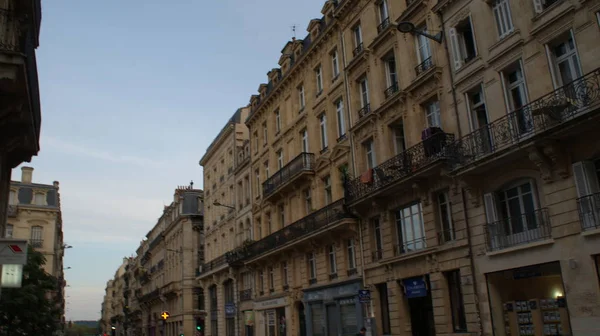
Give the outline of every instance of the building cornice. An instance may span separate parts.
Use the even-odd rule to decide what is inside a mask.
[[[228,136],[232,133],[235,128],[235,123],[230,120],[223,130],[223,132],[216,137],[213,142],[208,148],[206,152],[200,160],[199,163],[200,166],[204,166],[207,162],[221,146]]]

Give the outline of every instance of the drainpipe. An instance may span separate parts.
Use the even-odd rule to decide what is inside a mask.
[[[454,76],[452,62],[448,48],[448,44],[444,28],[444,21],[443,14],[440,9],[437,13],[440,19],[441,23],[441,27],[443,39],[443,43],[448,66],[451,83],[451,87],[452,95],[454,106],[454,113],[457,123],[457,133],[459,140],[462,136],[461,126],[460,122],[457,103],[456,92],[454,85]]]
[[[475,294],[474,298],[477,309],[476,311],[479,322],[479,331],[478,335],[483,335],[483,330],[481,320],[480,308],[478,299],[479,295],[479,288],[476,278],[475,268],[474,264],[475,262],[472,247],[472,241],[469,222],[468,217],[466,201],[466,197],[465,193],[464,188],[461,187],[461,196],[462,200],[466,234],[469,248],[470,267],[472,276],[472,283]]]

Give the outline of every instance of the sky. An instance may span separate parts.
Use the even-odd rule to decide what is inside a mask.
[[[324,0],[169,0],[42,0],[43,16],[40,41],[37,56],[42,105],[41,149],[39,155],[25,165],[34,167],[33,182],[50,184],[56,180],[60,182],[64,236],[65,243],[73,245],[65,254],[65,276],[69,286],[66,290],[67,320],[99,320],[106,282],[113,277],[123,258],[134,254],[144,236],[156,223],[164,206],[172,202],[174,189],[193,180],[195,187],[202,187],[202,170],[198,163],[208,146],[236,109],[246,105],[261,83],[267,81],[266,73],[277,65],[282,47],[293,35],[291,26],[296,25],[297,38],[304,37],[310,19],[319,17]],[[13,171],[13,180],[20,180],[20,167]]]

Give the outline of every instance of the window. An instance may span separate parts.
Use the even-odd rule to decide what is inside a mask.
[[[403,152],[406,148],[405,144],[403,128],[403,124],[397,124],[392,126],[391,125],[393,137],[394,150],[395,154],[399,154]]]
[[[336,107],[337,124],[338,136],[340,138],[344,136],[346,131],[345,128],[344,109],[343,100],[340,99],[335,103]]]
[[[455,239],[455,233],[453,225],[451,203],[450,204],[449,193],[446,191],[437,194],[438,211],[441,230],[440,235],[443,242],[451,241]]]
[[[281,118],[280,111],[278,110],[276,111],[275,112],[275,125],[276,133],[279,133],[281,130]]]
[[[600,11],[598,12],[596,12],[597,22],[598,20],[598,24],[600,27]]]
[[[273,292],[274,290],[274,284],[275,280],[274,273],[274,269],[273,267],[269,267],[268,269],[269,275],[269,288],[270,292]]]
[[[555,3],[559,1],[560,0],[533,0],[534,9],[537,14],[541,13]]]
[[[285,225],[285,208],[283,204],[279,204],[281,205],[278,205],[279,218],[280,224],[280,228],[283,228]]]
[[[492,7],[496,24],[498,36],[501,39],[512,33],[514,29],[512,21],[510,6],[509,0],[494,0]]]
[[[426,240],[423,220],[422,207],[420,202],[418,202],[396,211],[396,228],[398,236],[398,246],[399,244],[398,254],[411,252],[422,249],[426,247]]]
[[[320,125],[321,141],[321,149],[322,151],[328,148],[327,129],[327,119],[325,113],[322,113],[319,118]]]
[[[467,94],[467,100],[469,103],[470,122],[471,128],[473,131],[486,126],[489,122],[486,105],[483,89],[483,85],[478,85],[475,89]]]
[[[259,271],[259,292],[261,296],[264,292],[264,271],[260,270],[262,271]]]
[[[286,287],[289,285],[289,271],[287,262],[283,261],[281,265],[282,275],[282,284],[285,288]]]
[[[14,226],[10,224],[7,224],[5,228],[5,237],[8,238],[12,238],[13,236],[13,234]]]
[[[366,77],[364,77],[364,78],[360,80],[359,86],[360,90],[361,108],[366,108],[369,104],[369,103],[368,82]]]
[[[258,133],[256,132],[253,133],[254,143],[255,153],[257,153],[259,149],[259,142]]]
[[[331,177],[332,176],[328,175],[323,179],[325,195],[325,204],[327,205],[331,203],[333,198],[332,195]]]
[[[465,64],[475,58],[477,54],[475,38],[473,31],[471,16],[465,20],[459,23],[456,27],[450,28],[449,32],[452,48],[454,68],[456,70],[460,69]]]
[[[388,297],[389,296],[387,287],[387,283],[381,283],[376,285],[377,293],[379,297],[380,307],[381,320],[382,324],[382,331],[384,335],[391,334],[391,330],[390,315]]]
[[[258,218],[255,220],[256,224],[257,240],[261,239],[262,237],[262,226],[260,218]]]
[[[349,270],[356,269],[356,259],[355,248],[354,239],[348,239],[346,243],[348,263],[348,268]]]
[[[387,57],[384,61],[385,65],[386,79],[387,83],[387,88],[397,87],[397,75],[395,57],[392,53],[391,55]],[[392,91],[395,92],[396,90]]]
[[[270,177],[269,162],[267,161],[264,162],[265,175],[265,179],[268,179]]]
[[[322,73],[322,66],[320,65],[315,69],[316,80],[317,96],[320,95],[323,90]]]
[[[507,106],[511,112],[521,109],[527,102],[527,99],[525,81],[523,74],[521,61],[509,67],[501,73],[502,83],[504,87],[505,94],[505,98],[507,102]]]
[[[298,89],[298,95],[299,99],[300,111],[301,111],[304,109],[305,105],[305,94],[304,87],[302,84]]]
[[[451,314],[453,329],[454,332],[467,332],[466,315],[464,306],[463,297],[461,287],[461,276],[459,270],[455,270],[444,273],[447,280],[452,316]]]
[[[266,220],[267,230],[268,234],[271,234],[273,230],[272,229],[272,221],[271,214],[272,213],[268,212],[264,215],[266,216]]]
[[[308,134],[307,129],[305,129],[300,132],[301,134],[302,153],[308,153],[309,151],[309,145]]]
[[[426,111],[427,123],[428,127],[441,127],[441,118],[440,105],[438,100],[436,100],[426,105]]]
[[[578,198],[579,209],[583,230],[592,229],[600,227],[600,169],[600,160],[591,161],[585,161],[577,162],[572,165],[575,184]]]
[[[316,280],[316,271],[317,273],[316,264],[316,256],[314,252],[312,252],[308,254],[309,277],[309,280]]]
[[[45,194],[41,193],[35,193],[34,196],[34,204],[37,205],[46,205],[46,198]]]
[[[305,207],[306,213],[307,215],[311,213],[312,211],[312,195],[310,188],[308,188],[303,191],[305,202]]]
[[[355,56],[359,54],[363,49],[362,30],[360,24],[357,24],[352,30],[354,47],[353,56]]]
[[[17,205],[18,203],[17,191],[15,190],[10,190],[9,197],[9,205]]]
[[[336,274],[337,272],[337,264],[335,247],[334,245],[330,245],[328,249],[329,266],[330,270],[330,274]]]
[[[388,13],[387,2],[386,0],[383,0],[379,2],[378,8],[380,23],[384,23],[388,18],[389,17]],[[386,27],[382,27],[383,29]]]
[[[415,35],[416,48],[417,52],[417,58],[418,62],[421,66],[419,67],[417,75],[422,72],[426,71],[430,66],[431,64],[430,60],[432,55],[430,46],[429,39],[422,35]],[[424,25],[416,29],[422,32],[427,33],[427,27]]]
[[[257,192],[256,197],[258,197],[260,196],[260,192],[259,191],[261,186],[261,182],[260,173],[259,169],[256,169],[255,172],[256,188]]]
[[[373,139],[369,139],[363,144],[366,156],[367,169],[371,169],[375,167],[376,165],[375,151]]]
[[[277,151],[277,158],[278,170],[282,169],[284,164],[283,154],[283,150],[281,149]]]
[[[380,222],[380,218],[373,218],[371,221],[373,229],[373,236],[375,245],[375,249],[374,260],[379,260],[382,258],[383,250],[383,240]]]
[[[43,243],[43,227],[39,226],[33,226],[31,229],[31,234],[30,238],[32,247],[37,248],[42,247]]]
[[[337,49],[331,53],[332,65],[332,75],[334,81],[339,75],[339,60],[338,53]]]
[[[574,40],[572,35],[572,31],[569,31],[566,35],[560,38],[546,47],[550,55],[552,67],[555,79],[555,85],[558,87],[568,84],[582,75],[579,61]]]
[[[265,123],[262,124],[263,132],[263,144],[266,145],[268,141],[268,131],[267,124]]]

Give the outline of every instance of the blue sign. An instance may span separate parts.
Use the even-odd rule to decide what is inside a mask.
[[[406,298],[414,298],[425,297],[428,293],[428,289],[424,278],[413,278],[409,279],[404,279],[403,282],[405,294]]]
[[[228,303],[226,304],[225,305],[225,314],[228,316],[235,315],[235,309],[236,311],[235,304],[233,303]]]
[[[359,302],[362,303],[369,303],[371,299],[371,297],[370,290],[359,290],[358,292]]]

